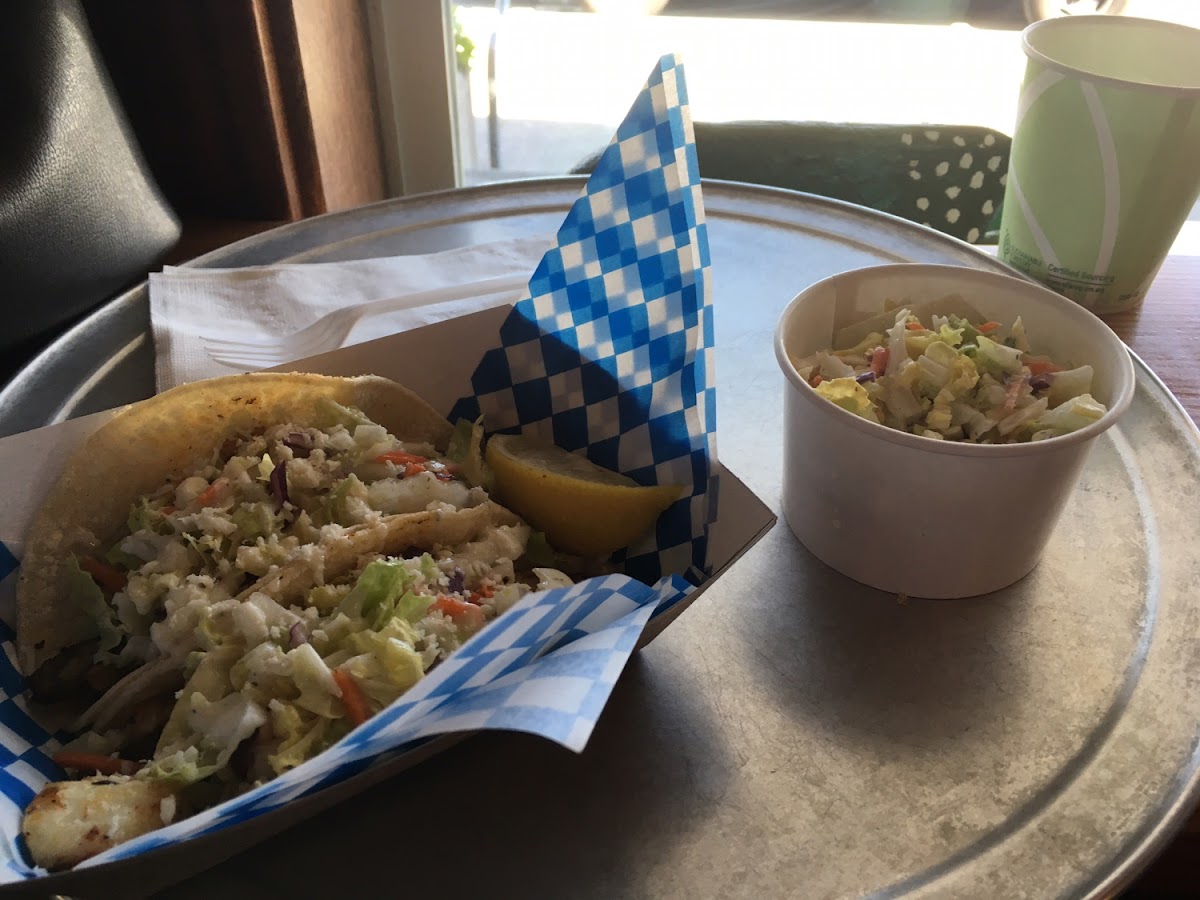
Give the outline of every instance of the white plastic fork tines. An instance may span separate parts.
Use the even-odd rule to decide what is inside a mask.
[[[235,368],[265,368],[340,348],[356,323],[367,317],[398,310],[523,290],[527,284],[529,275],[517,276],[503,276],[370,302],[331,311],[303,329],[282,337],[262,340],[232,340],[210,336],[202,336],[204,347],[210,358],[219,363]]]

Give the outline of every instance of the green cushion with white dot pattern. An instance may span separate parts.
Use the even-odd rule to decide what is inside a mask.
[[[695,123],[699,167],[704,177],[743,181],[787,188],[845,200],[912,220],[972,243],[995,240],[1012,138],[998,131],[977,126],[844,124],[813,122],[751,122]]]
[[[694,123],[701,174],[706,178],[740,181],[798,190],[852,202],[920,223],[972,243],[988,243],[996,240],[1012,138],[998,131],[977,126],[848,124],[815,122],[748,122]],[[594,160],[577,167],[576,172],[589,172]]]

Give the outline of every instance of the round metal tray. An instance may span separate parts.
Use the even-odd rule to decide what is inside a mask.
[[[850,582],[815,561],[781,523],[630,666],[582,759],[524,736],[486,734],[170,891],[166,897],[210,896],[270,884],[273,892],[305,897],[403,890],[440,896],[731,897],[879,895],[1072,896],[1107,894],[1128,881],[1182,821],[1196,796],[1200,701],[1200,555],[1193,538],[1200,487],[1200,442],[1190,420],[1154,375],[1138,361],[1136,399],[1125,420],[1102,439],[1039,567],[1018,585],[987,597],[951,602],[901,601]],[[898,219],[801,194],[715,182],[705,185],[715,287],[720,458],[774,509],[779,510],[783,383],[770,348],[777,315],[800,287],[838,270],[875,263],[922,260],[1009,271],[974,248]],[[420,252],[553,231],[577,195],[583,179],[566,178],[504,184],[410,198],[300,222],[216,251],[194,262],[205,267],[325,261]],[[141,398],[154,391],[145,287],[124,295],[65,335],[0,393],[0,434],[12,433]],[[946,485],[969,529],[973,509],[1004,484]],[[435,848],[427,865],[393,862],[396,841]],[[295,863],[352,854],[355,866]]]

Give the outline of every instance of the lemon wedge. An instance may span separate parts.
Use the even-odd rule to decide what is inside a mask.
[[[518,435],[493,435],[487,443],[485,459],[493,475],[495,499],[524,518],[531,526],[545,533],[548,542],[558,550],[585,557],[606,557],[636,541],[651,528],[656,520],[683,492],[680,486],[641,486],[628,477],[595,465],[586,458],[550,444]]]

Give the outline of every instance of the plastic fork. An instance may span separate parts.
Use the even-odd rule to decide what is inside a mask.
[[[241,341],[203,336],[203,345],[210,358],[219,363],[234,368],[264,368],[308,357],[340,347],[355,325],[364,318],[397,310],[522,290],[527,286],[528,275],[491,278],[458,286],[442,288],[374,301],[329,312],[308,326],[282,338],[254,341]]]

